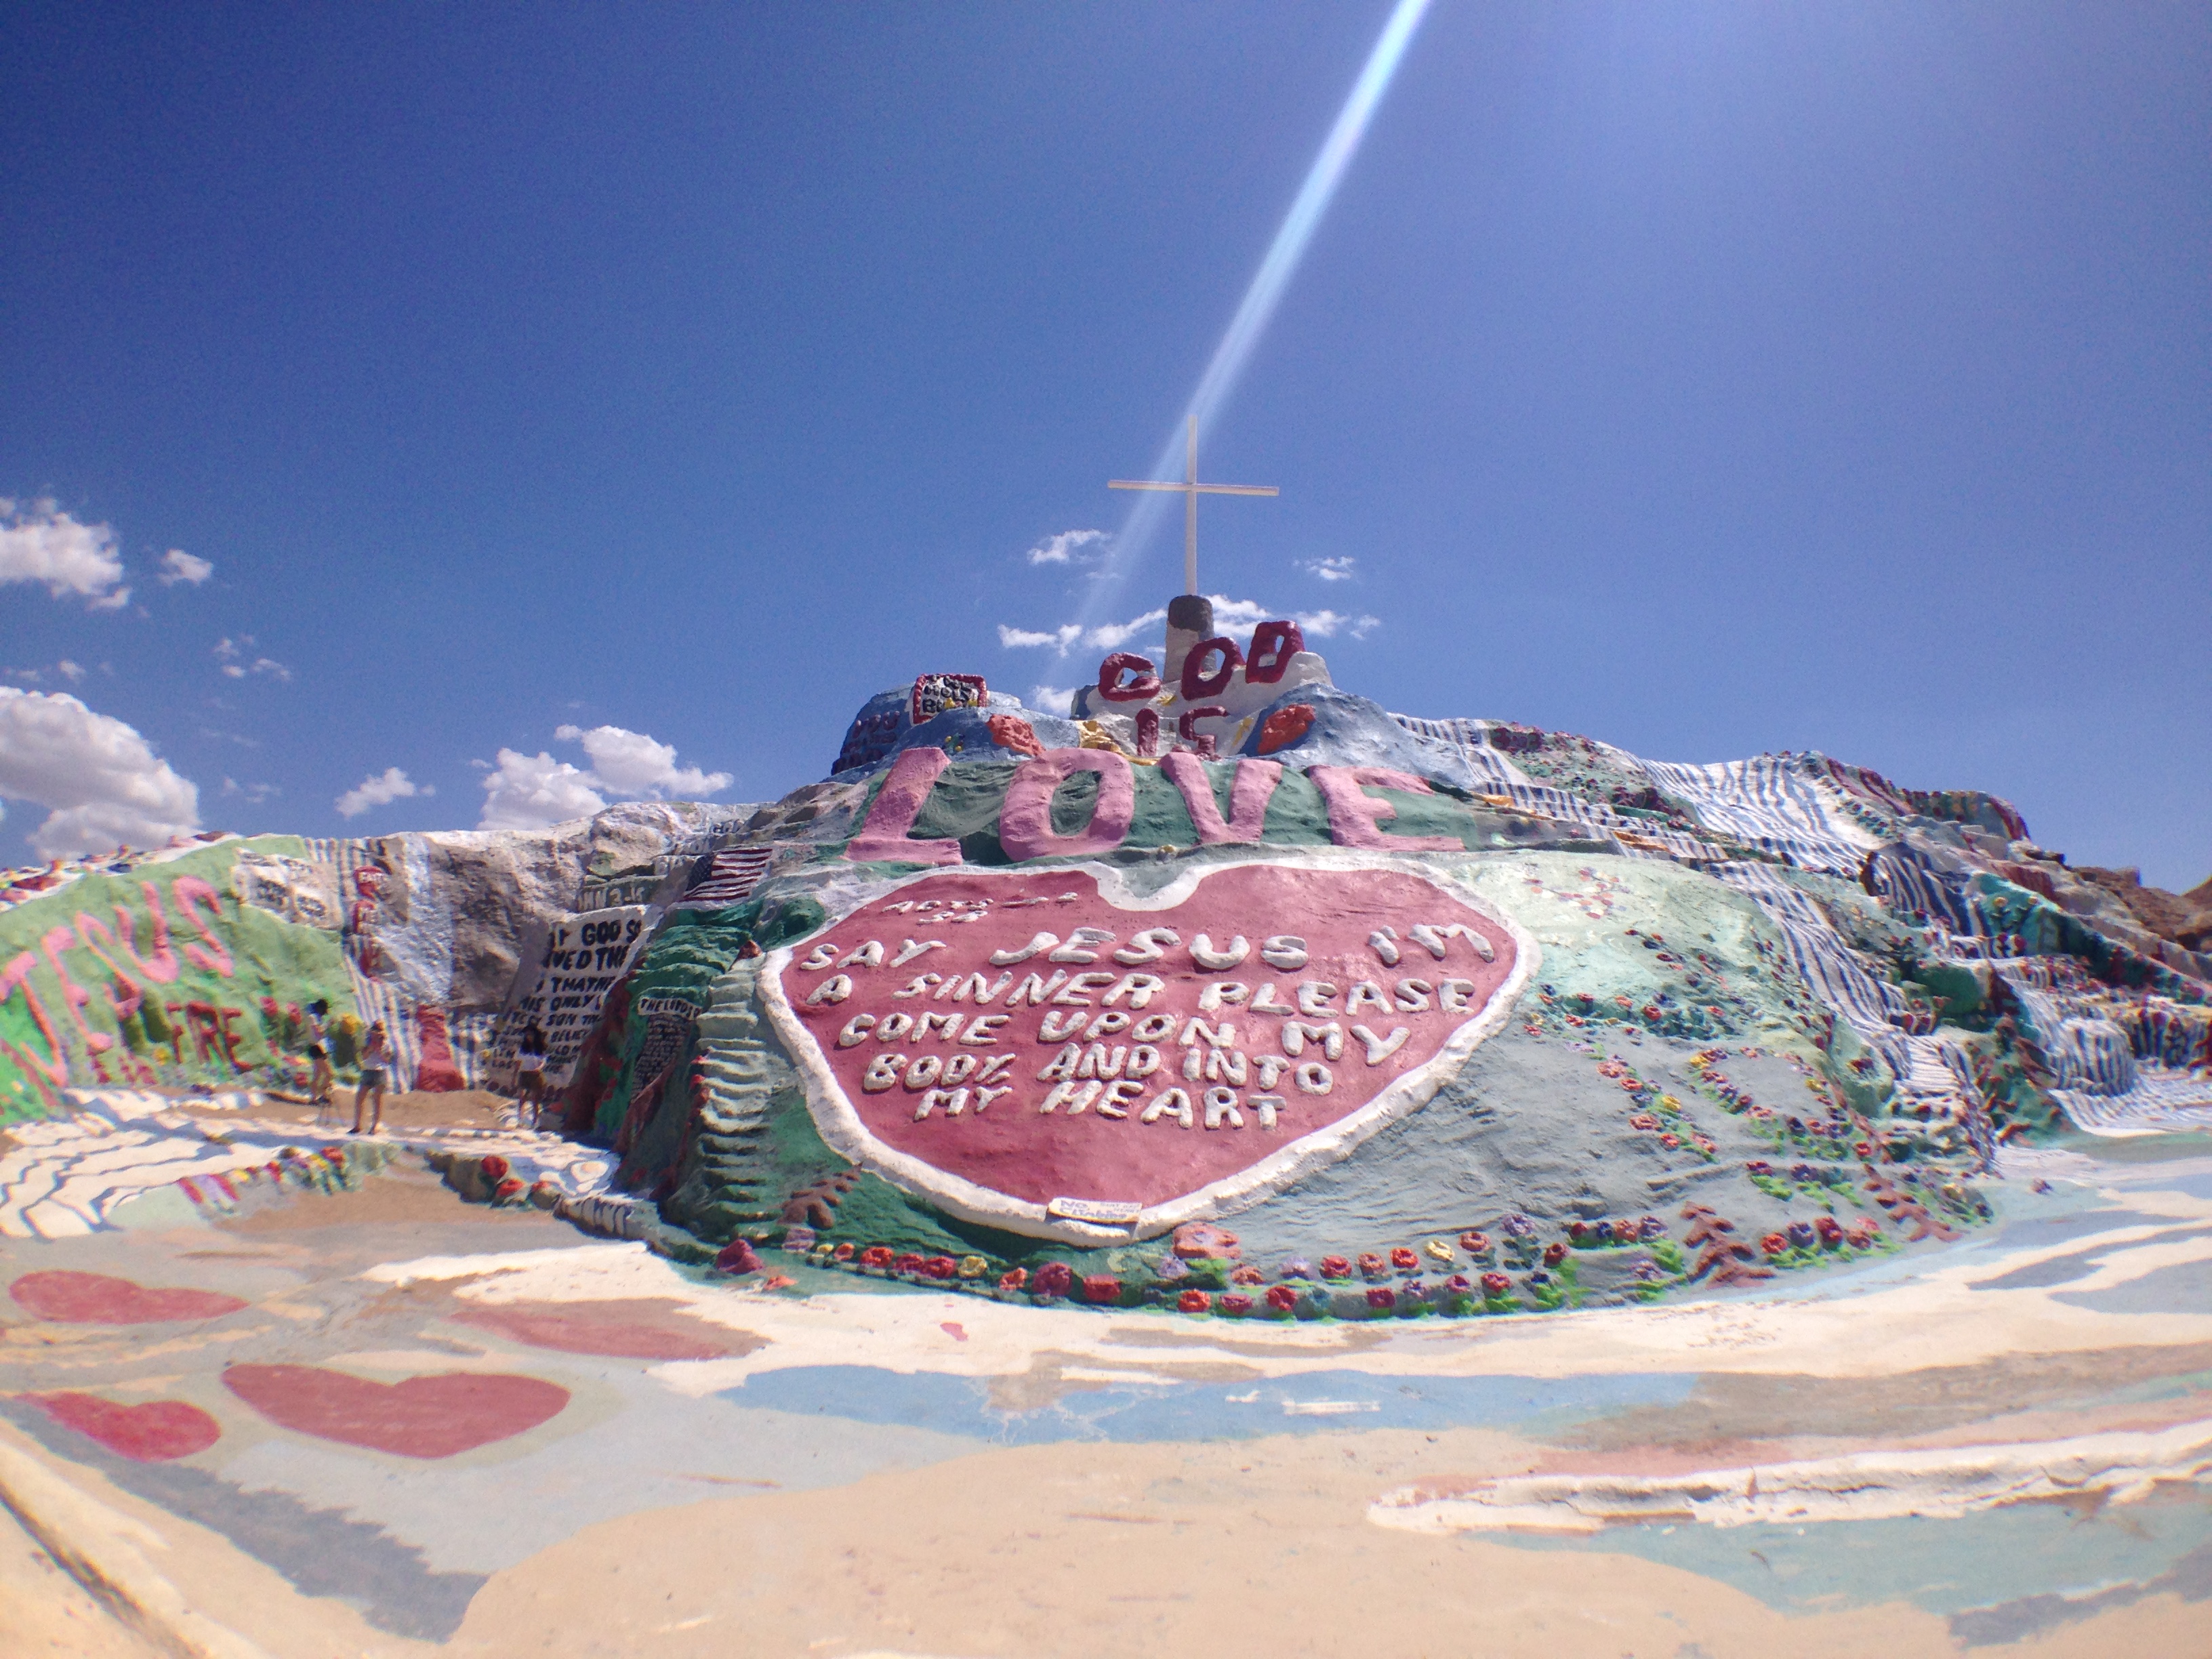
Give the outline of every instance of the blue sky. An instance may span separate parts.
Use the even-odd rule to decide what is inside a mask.
[[[1153,468],[1389,11],[1386,4],[951,7],[13,7],[0,27],[11,88],[0,123],[0,861],[26,860],[52,809],[86,831],[194,809],[204,824],[319,834],[476,825],[500,750],[568,765],[544,791],[772,798],[824,773],[859,703],[923,669],[977,672],[1019,695],[1090,678],[1103,647],[1003,642],[1138,619],[1180,586],[1177,519],[1100,563],[1134,500],[1103,484]],[[2015,800],[2045,844],[2179,887],[2212,874],[2212,10],[2183,6],[1439,4],[1426,17],[1234,392],[1209,415],[1204,470],[1284,493],[1204,509],[1204,586],[1316,625],[1338,682],[1405,713],[1516,718],[1683,762],[1814,747],[1919,787],[1983,787]]]

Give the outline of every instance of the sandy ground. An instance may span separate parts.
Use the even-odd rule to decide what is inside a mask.
[[[1534,1471],[1704,1471],[1881,1446],[1969,1447],[2212,1419],[2212,1164],[2100,1174],[2119,1185],[1973,1250],[1899,1264],[1829,1291],[1479,1323],[1267,1328],[1007,1307],[808,1274],[787,1290],[684,1273],[637,1246],[589,1238],[542,1212],[465,1205],[423,1167],[401,1163],[349,1193],[270,1192],[226,1218],[0,1249],[0,1282],[58,1267],[232,1292],[248,1305],[207,1323],[118,1327],[44,1322],[0,1297],[0,1394],[84,1389],[116,1401],[189,1400],[222,1425],[210,1452],[159,1469],[106,1461],[29,1414],[0,1426],[0,1653],[132,1659],[159,1650],[237,1659],[562,1654],[1016,1659],[1116,1655],[1482,1655],[1504,1659],[1916,1659],[1923,1656],[2212,1656],[2212,1501],[2186,1480],[2140,1504],[2094,1496],[2012,1521],[1845,1523],[1757,1535],[1686,1522],[1677,1555],[1626,1528],[1566,1546],[1494,1531],[1413,1531],[1376,1523],[1377,1500]],[[449,1458],[400,1456],[320,1440],[255,1416],[222,1381],[234,1364],[328,1366],[378,1381],[470,1371],[555,1382],[570,1402],[542,1426]],[[1290,1397],[1382,1400],[1370,1416],[1291,1417]],[[495,1098],[428,1095],[404,1107],[465,1124]],[[452,1599],[436,1630],[401,1635],[416,1586]],[[384,1559],[382,1579],[316,1577],[350,1550]],[[1432,1428],[1392,1425],[1397,1400],[1426,1399]],[[1833,1595],[1790,1589],[1809,1561],[1841,1587]],[[1612,1376],[1619,1403],[1554,1408]],[[151,1648],[102,1599],[174,1638]],[[64,1571],[38,1542],[58,1535],[82,1552]],[[2010,1609],[1978,1626],[1957,1610]]]
[[[1960,1650],[1944,1620],[1901,1603],[1791,1617],[1702,1577],[1624,1555],[1545,1554],[1472,1538],[1396,1536],[1365,1521],[1371,1496],[1446,1458],[1495,1455],[1495,1437],[1374,1433],[1218,1446],[1026,1447],[812,1493],[719,1499],[605,1523],[495,1578],[477,1597],[453,1645],[498,1652],[693,1656],[886,1651],[936,1656],[1250,1655],[1496,1656],[1496,1659],[1736,1659],[1953,1656]],[[2212,1652],[2205,1612],[2169,1595],[2112,1613],[2040,1641],[1978,1650],[2098,1659],[2132,1651],[2186,1656]]]
[[[443,1093],[406,1092],[387,1095],[381,1116],[387,1130],[416,1130],[436,1127],[492,1128],[514,1126],[514,1101],[482,1090]],[[333,1091],[334,1104],[321,1110],[271,1096],[253,1111],[257,1120],[348,1128],[354,1121],[354,1091],[341,1085]],[[216,1120],[231,1115],[221,1110],[196,1106],[192,1097],[183,1096],[176,1103],[181,1109]]]
[[[0,1506],[0,1653],[15,1659],[155,1659],[162,1653],[104,1608],[28,1534],[10,1510]]]

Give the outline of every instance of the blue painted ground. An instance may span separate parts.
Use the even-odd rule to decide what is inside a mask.
[[[987,1380],[854,1366],[797,1367],[759,1375],[720,1396],[736,1407],[929,1430],[1001,1446],[1077,1440],[1119,1443],[1234,1439],[1343,1430],[1496,1428],[1536,1433],[1641,1407],[1675,1405],[1687,1397],[1698,1380],[1693,1373],[1662,1373],[1567,1379],[1496,1376],[1407,1380],[1342,1370],[1304,1373],[1292,1379],[1220,1384],[1102,1384],[1029,1411],[1009,1411],[994,1405]]]

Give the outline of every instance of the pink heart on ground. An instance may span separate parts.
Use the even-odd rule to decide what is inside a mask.
[[[319,1366],[238,1364],[223,1372],[224,1385],[261,1414],[283,1427],[322,1438],[423,1460],[441,1458],[526,1432],[557,1414],[571,1398],[565,1389],[536,1378],[510,1374],[451,1373],[411,1377],[390,1385]]]
[[[120,1456],[143,1462],[173,1461],[207,1449],[221,1437],[220,1425],[209,1413],[183,1401],[155,1401],[128,1406],[88,1394],[69,1392],[26,1396],[54,1419],[85,1435]]]
[[[763,1339],[745,1332],[718,1330],[690,1319],[665,1303],[645,1301],[596,1305],[587,1310],[540,1304],[519,1304],[465,1309],[452,1316],[457,1322],[489,1330],[532,1346],[580,1354],[653,1360],[691,1360],[741,1355],[765,1345]]]
[[[248,1307],[245,1299],[223,1293],[176,1287],[148,1288],[125,1279],[81,1272],[51,1269],[17,1277],[9,1288],[14,1299],[40,1318],[57,1322],[128,1324],[211,1319]]]

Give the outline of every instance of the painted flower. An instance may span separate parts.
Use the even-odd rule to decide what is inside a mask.
[[[1157,1278],[1172,1283],[1190,1276],[1191,1270],[1182,1260],[1171,1255],[1162,1259],[1156,1270]]]
[[[1770,1232],[1760,1239],[1759,1243],[1761,1250],[1769,1256],[1778,1256],[1789,1249],[1789,1242],[1783,1233],[1778,1232]]]
[[[958,1262],[953,1258],[942,1255],[927,1257],[921,1264],[921,1271],[932,1279],[945,1280],[955,1278],[958,1269]]]
[[[899,1273],[910,1273],[923,1270],[926,1259],[918,1252],[905,1252],[897,1254],[891,1264],[892,1272]]]
[[[1265,1302],[1271,1310],[1280,1312],[1294,1311],[1298,1297],[1298,1291],[1290,1285],[1279,1284],[1269,1288],[1266,1292]]]
[[[1392,1249],[1389,1254],[1390,1265],[1394,1270],[1402,1273],[1418,1270],[1419,1263],[1416,1254],[1411,1248],[1397,1247]]]
[[[1293,1258],[1285,1261],[1278,1277],[1287,1279],[1310,1279],[1315,1277],[1315,1270],[1310,1261],[1304,1258]]]
[[[717,1270],[729,1274],[744,1274],[760,1271],[762,1265],[750,1242],[741,1237],[733,1240],[717,1255],[714,1264]]]
[[[1352,1264],[1345,1258],[1335,1255],[1327,1255],[1322,1258],[1320,1267],[1321,1274],[1326,1279],[1341,1279],[1351,1276]]]
[[[997,1285],[1001,1291],[1017,1292],[1023,1290],[1027,1282],[1029,1276],[1025,1268],[1017,1267],[1000,1276]]]
[[[1033,1276],[1033,1291],[1037,1295],[1050,1297],[1065,1297],[1073,1288],[1074,1276],[1072,1267],[1065,1262],[1048,1261],[1040,1266]]]
[[[1366,1299],[1370,1310],[1389,1310],[1395,1306],[1396,1296],[1394,1291],[1387,1286],[1376,1286],[1366,1291]]]
[[[1486,1297],[1494,1298],[1504,1297],[1510,1291],[1511,1286],[1510,1279],[1503,1273],[1492,1272],[1484,1273],[1480,1280],[1481,1288]]]
[[[831,1250],[831,1260],[841,1263],[853,1261],[857,1253],[855,1246],[848,1242],[837,1243]]]
[[[866,1248],[860,1255],[860,1262],[863,1267],[873,1268],[887,1268],[892,1264],[896,1253],[888,1247],[878,1245]]]
[[[1813,1225],[1820,1243],[1826,1248],[1833,1249],[1842,1243],[1844,1236],[1843,1227],[1832,1216],[1823,1215],[1814,1218]]]
[[[1665,1279],[1666,1273],[1658,1263],[1647,1258],[1638,1262],[1633,1269],[1635,1277],[1641,1282],[1655,1282]]]
[[[1663,1147],[1670,1149],[1678,1148],[1681,1143],[1679,1136],[1671,1133],[1660,1135],[1660,1141]]]
[[[1510,1237],[1524,1237],[1533,1235],[1535,1230],[1535,1223],[1524,1213],[1512,1212],[1503,1218],[1499,1224],[1502,1231]]]
[[[1437,1240],[1430,1240],[1424,1244],[1423,1249],[1425,1254],[1438,1263],[1449,1263],[1455,1259],[1450,1247]]]
[[[1614,1242],[1617,1236],[1613,1224],[1609,1220],[1599,1220],[1591,1230],[1598,1244],[1607,1244]]]
[[[957,1265],[957,1276],[963,1280],[979,1279],[987,1273],[990,1265],[988,1260],[981,1255],[969,1255],[960,1259]]]
[[[1362,1254],[1358,1258],[1358,1266],[1362,1275],[1371,1279],[1382,1276],[1388,1272],[1387,1265],[1379,1255],[1370,1252]]]
[[[1791,1223],[1787,1229],[1787,1237],[1792,1248],[1805,1249],[1812,1247],[1819,1236],[1814,1226],[1811,1222],[1800,1221]]]
[[[507,1159],[500,1154],[487,1154],[482,1160],[481,1166],[484,1177],[496,1183],[510,1174],[510,1166]]]
[[[1588,1223],[1579,1218],[1571,1222],[1568,1229],[1570,1240],[1577,1245],[1582,1245],[1590,1236],[1590,1229]]]
[[[495,1200],[500,1202],[511,1202],[521,1197],[526,1190],[524,1183],[519,1178],[510,1175],[499,1181],[494,1191]]]
[[[1176,1303],[1178,1311],[1187,1314],[1203,1314],[1211,1310],[1212,1298],[1203,1290],[1191,1289],[1182,1291]],[[1085,1279],[1085,1290],[1088,1296],[1092,1281]]]
[[[1230,1283],[1240,1285],[1256,1285],[1265,1282],[1265,1275],[1258,1267],[1247,1264],[1232,1270],[1229,1276]]]
[[[1555,1267],[1562,1264],[1565,1258],[1566,1251],[1564,1244],[1555,1242],[1546,1246],[1543,1252],[1543,1261],[1546,1267]]]
[[[1463,1274],[1454,1274],[1446,1279],[1443,1288],[1449,1292],[1456,1295],[1464,1295],[1471,1292],[1474,1287],[1472,1280]]]
[[[1492,1243],[1487,1235],[1479,1231],[1472,1231],[1461,1235],[1459,1240],[1460,1248],[1473,1255],[1480,1256],[1490,1254],[1493,1249]]]
[[[1638,1231],[1641,1237],[1647,1240],[1663,1237],[1666,1231],[1666,1225],[1662,1219],[1653,1214],[1648,1214],[1638,1223]]]
[[[1252,1297],[1243,1294],[1231,1293],[1221,1297],[1219,1309],[1222,1313],[1232,1317],[1242,1317],[1250,1314],[1255,1305]]]
[[[1092,1275],[1085,1277],[1082,1281],[1084,1299],[1091,1304],[1103,1305],[1117,1304],[1121,1298],[1122,1288],[1120,1279],[1113,1275]]]
[[[1746,1163],[1747,1174],[1755,1176],[1771,1175],[1771,1164],[1764,1160],[1752,1160]]]

